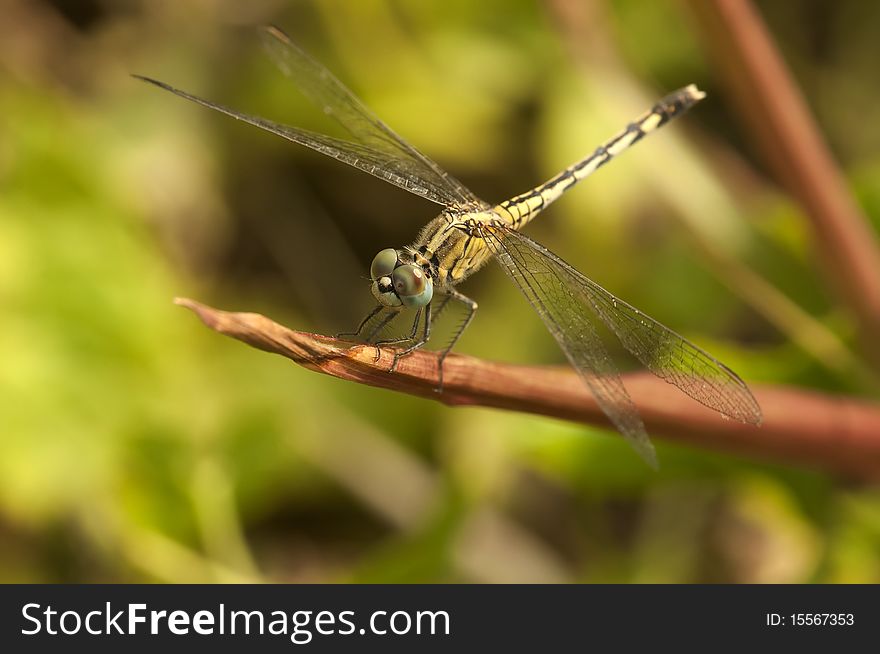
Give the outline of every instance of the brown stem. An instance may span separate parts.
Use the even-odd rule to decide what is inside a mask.
[[[858,322],[865,350],[876,367],[880,367],[880,341],[875,337],[880,330],[880,247],[863,213],[848,190],[843,175],[835,163],[801,93],[754,6],[747,0],[693,0],[689,3],[700,23],[707,47],[711,51],[732,92],[731,96],[756,143],[776,176],[802,206],[810,220],[817,249],[825,264],[825,270],[841,298]]]
[[[309,369],[344,379],[432,399],[454,406],[485,406],[555,417],[566,420],[606,426],[609,422],[578,375],[569,368],[521,366],[491,362],[460,355],[449,355],[444,366],[444,391],[436,393],[436,354],[420,350],[401,360],[395,373],[389,373],[394,350],[376,348],[289,329],[261,315],[220,311],[183,297],[175,302],[194,311],[209,328],[269,352],[280,354]],[[829,471],[863,479],[880,479],[880,407],[868,403],[791,388],[764,386],[753,389],[764,413],[762,427],[748,426],[722,417],[685,396],[669,384],[647,374],[631,374],[624,378],[651,434],[692,445]]]

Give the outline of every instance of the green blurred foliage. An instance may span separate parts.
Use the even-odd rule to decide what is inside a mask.
[[[747,379],[868,395],[868,390],[808,355],[748,307],[691,245],[696,231],[757,271],[845,341],[852,330],[822,280],[801,210],[768,179],[735,122],[685,9],[676,3],[588,1],[597,52],[587,72],[573,63],[552,8],[532,1],[366,2],[78,2],[17,0],[7,4],[0,39],[0,577],[4,581],[297,581],[880,582],[880,501],[876,489],[848,485],[825,475],[659,443],[662,470],[655,475],[611,432],[541,418],[442,405],[320,377],[211,333],[170,300],[184,294],[227,308],[260,311],[294,327],[332,333],[350,328],[371,305],[362,276],[376,250],[409,242],[436,208],[374,179],[145,86],[127,76],[146,73],[226,104],[319,131],[334,130],[262,56],[253,26],[277,22],[354,88],[387,122],[490,201],[528,189],[580,156],[631,119],[605,97],[625,81],[657,94],[696,81],[713,99],[573,192],[534,225],[533,235],[616,293],[714,351]],[[799,79],[863,207],[880,226],[880,130],[862,120],[880,100],[876,78],[878,9],[854,0],[840,3],[767,3],[765,18]],[[500,272],[490,267],[464,288],[482,307],[459,349],[485,357],[525,363],[563,362],[553,340]],[[685,145],[697,133],[703,148]],[[674,152],[682,167],[665,165]]]

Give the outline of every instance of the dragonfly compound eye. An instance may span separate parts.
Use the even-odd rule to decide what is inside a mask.
[[[372,280],[377,280],[383,277],[391,275],[398,261],[398,253],[392,248],[387,248],[379,252],[374,258],[372,262],[370,271]]]
[[[431,300],[433,292],[432,281],[419,266],[408,264],[397,267],[392,274],[392,283],[395,291],[400,298],[404,305],[417,307],[427,305]]]

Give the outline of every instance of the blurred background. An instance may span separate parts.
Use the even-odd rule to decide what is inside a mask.
[[[353,169],[142,84],[128,74],[146,74],[238,109],[321,132],[339,133],[273,66],[261,48],[254,26],[275,22],[348,84],[392,127],[490,202],[525,191],[587,153],[667,92],[693,82],[709,94],[706,101],[568,194],[530,228],[529,233],[610,290],[710,350],[751,383],[781,384],[869,398],[877,395],[850,317],[823,273],[803,210],[777,183],[737,114],[692,4],[630,0],[437,2],[236,0],[0,0],[0,412],[0,580],[8,582],[235,581],[330,582],[880,582],[880,493],[876,486],[797,467],[749,460],[656,441],[662,469],[654,474],[613,431],[486,409],[455,408],[317,375],[209,331],[171,299],[185,295],[225,309],[261,312],[295,329],[332,333],[352,329],[373,304],[364,277],[377,250],[409,243],[438,207]],[[880,102],[880,5],[851,1],[758,2],[758,8],[799,85],[852,191],[877,230],[880,219],[880,124],[870,119]],[[457,351],[515,363],[563,363],[563,357],[540,321],[499,269],[491,265],[461,288],[482,307]],[[762,279],[764,291],[741,281],[748,273]]]

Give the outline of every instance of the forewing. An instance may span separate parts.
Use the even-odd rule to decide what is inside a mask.
[[[256,116],[243,113],[188,93],[154,79],[138,75],[133,76],[181,97],[239,120],[329,156],[434,202],[446,206],[458,202],[446,183],[438,180],[436,176],[425,177],[423,173],[424,167],[410,158],[382,151],[368,146],[278,123]]]
[[[762,417],[760,407],[744,382],[728,367],[686,339],[612,294],[524,235],[504,230],[508,249],[534,252],[533,258],[542,258],[557,277],[564,279],[567,285],[577,287],[583,311],[592,310],[634,356],[654,374],[677,387],[692,398],[730,418],[749,424],[760,424]]]
[[[501,226],[482,226],[483,236],[503,269],[519,288],[538,313],[572,365],[582,377],[595,397],[600,407],[646,462],[653,467],[657,467],[656,453],[648,437],[640,416],[602,342],[595,328],[591,301],[579,279],[580,275],[543,247],[518,233]]]
[[[263,38],[268,52],[283,73],[289,77],[303,94],[324,113],[336,119],[358,142],[383,156],[385,161],[398,161],[399,173],[412,177],[416,186],[432,189],[435,196],[443,198],[443,203],[462,205],[481,204],[480,200],[460,182],[451,176],[437,164],[400,137],[377,117],[346,87],[326,68],[303,51],[276,27],[268,27],[263,29]]]

